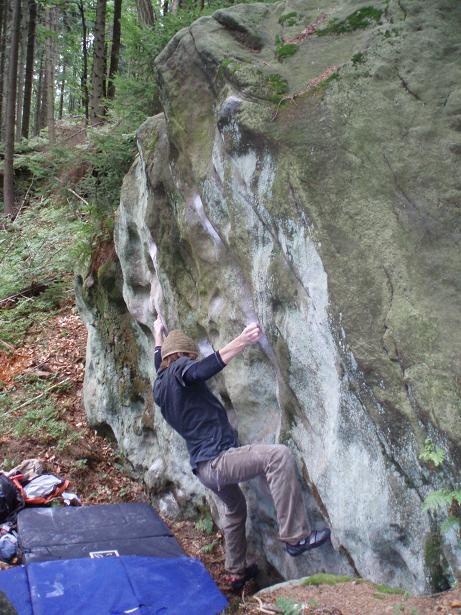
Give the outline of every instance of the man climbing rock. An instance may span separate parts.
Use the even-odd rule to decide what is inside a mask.
[[[197,360],[198,352],[195,342],[179,330],[171,331],[165,339],[162,322],[158,319],[154,323],[156,379],[154,385],[154,398],[167,422],[185,439],[193,472],[205,486],[214,492],[225,505],[222,525],[225,541],[225,567],[230,574],[228,579],[231,590],[241,589],[246,581],[256,575],[256,566],[247,566],[245,524],[247,511],[245,497],[237,484],[260,475],[265,475],[274,503],[279,527],[279,535],[289,555],[297,556],[321,545],[330,538],[329,528],[310,531],[306,518],[300,486],[297,479],[294,459],[289,449],[283,445],[254,444],[239,446],[237,435],[229,421],[225,409],[204,383],[222,370],[231,360],[248,346],[256,343],[263,335],[258,324],[250,324],[233,340],[220,350],[201,360]]]

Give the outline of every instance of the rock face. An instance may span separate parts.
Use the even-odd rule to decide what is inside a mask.
[[[439,518],[422,511],[422,501],[432,490],[459,486],[461,426],[460,415],[460,322],[461,88],[461,7],[449,0],[376,2],[373,7],[351,0],[320,0],[315,3],[289,0],[275,4],[240,5],[201,19],[177,34],[155,62],[165,113],[149,119],[138,130],[139,154],[124,182],[115,230],[116,257],[107,247],[96,254],[89,277],[79,281],[80,302],[90,330],[84,402],[92,425],[109,427],[155,497],[168,492],[162,504],[168,510],[201,503],[205,491],[189,471],[184,444],[166,426],[152,401],[152,324],[157,311],[170,328],[180,327],[199,340],[204,355],[224,344],[250,322],[258,319],[266,334],[262,343],[231,363],[213,384],[238,426],[242,442],[283,442],[290,446],[297,458],[311,522],[331,524],[334,548],[326,547],[305,558],[290,559],[277,541],[274,512],[263,480],[248,485],[252,545],[287,579],[317,571],[350,572],[419,592],[443,587],[459,573],[460,549],[455,533],[439,533]],[[444,449],[446,458],[438,470],[419,458],[424,446]]]

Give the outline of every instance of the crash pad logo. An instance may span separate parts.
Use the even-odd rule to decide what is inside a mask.
[[[119,551],[115,550],[106,550],[104,551],[100,551],[90,552],[89,554],[90,558],[98,559],[108,557],[120,557]]]

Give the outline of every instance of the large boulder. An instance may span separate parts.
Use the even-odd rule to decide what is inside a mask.
[[[115,251],[80,284],[81,303],[90,328],[85,393],[86,408],[93,425],[108,425],[127,455],[142,472],[153,495],[169,491],[180,505],[200,503],[205,491],[189,472],[184,444],[166,426],[152,401],[152,323],[157,312],[171,328],[180,327],[197,339],[204,355],[223,344],[257,319],[266,331],[263,341],[227,366],[213,386],[237,424],[242,442],[284,442],[297,456],[306,507],[313,523],[327,521],[332,528],[334,548],[326,547],[305,558],[289,559],[277,539],[274,513],[264,481],[254,481],[247,491],[251,509],[249,531],[255,548],[287,579],[321,570],[350,572],[419,592],[445,588],[460,571],[460,547],[455,531],[439,532],[440,516],[427,514],[421,504],[433,490],[459,486],[461,422],[460,417],[460,238],[461,71],[461,8],[450,0],[365,2],[324,0],[317,3],[289,0],[275,4],[241,5],[214,13],[178,33],[157,59],[156,66],[164,113],[147,120],[138,131],[139,154],[124,182],[115,230]],[[444,450],[444,462],[437,468],[419,457],[423,450]]]

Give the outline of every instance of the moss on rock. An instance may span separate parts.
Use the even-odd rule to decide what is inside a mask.
[[[370,5],[356,10],[343,20],[333,19],[323,28],[317,30],[318,37],[329,34],[342,34],[354,31],[355,30],[364,29],[377,22],[382,18],[383,11]]]
[[[354,579],[353,577],[344,575],[338,575],[327,573],[319,573],[303,579],[302,584],[306,586],[331,585],[353,581]]]
[[[442,550],[442,539],[440,533],[436,531],[432,531],[427,537],[425,543],[425,550],[424,554],[426,566],[430,572],[431,578],[431,584],[434,591],[444,591],[450,588],[449,582],[447,578],[447,563]]]

